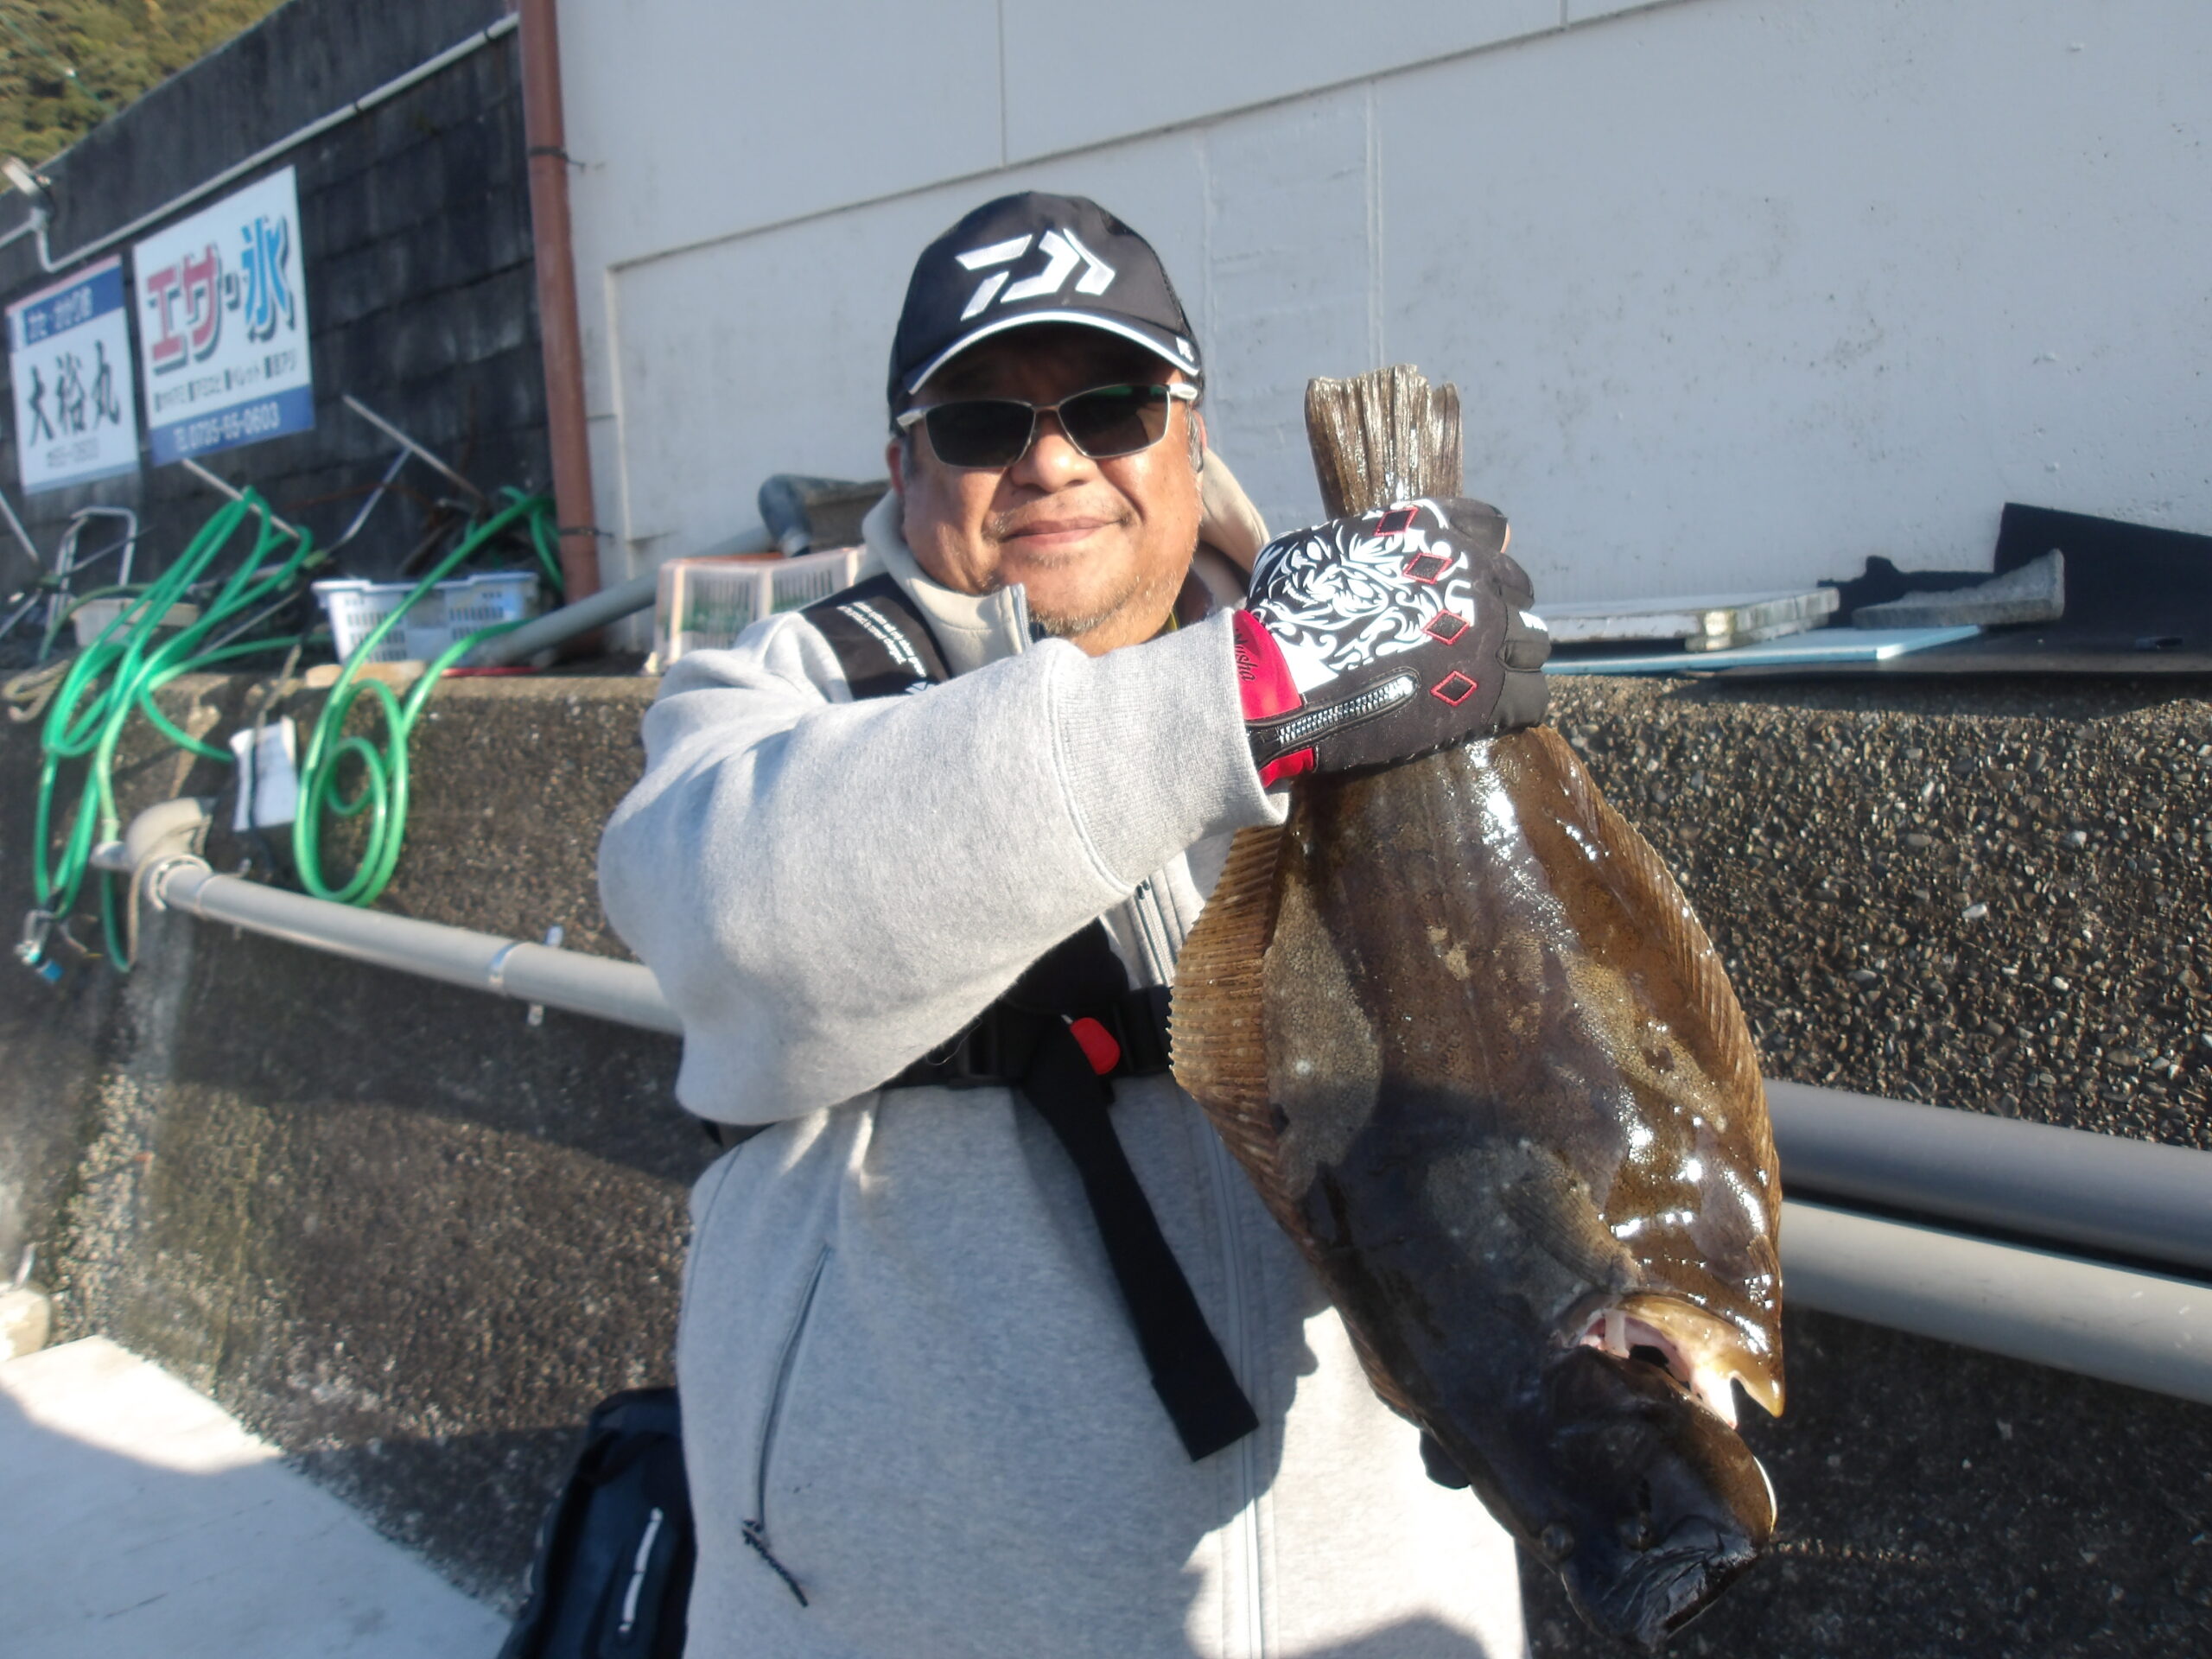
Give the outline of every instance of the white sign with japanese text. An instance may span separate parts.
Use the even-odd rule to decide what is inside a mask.
[[[289,167],[135,245],[132,252],[149,443],[157,464],[313,428],[315,416],[295,170]]]
[[[8,342],[15,406],[15,431],[22,487],[32,493],[136,472],[140,462],[127,308],[119,255],[7,307]]]

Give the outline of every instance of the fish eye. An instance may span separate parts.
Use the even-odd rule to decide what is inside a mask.
[[[1547,1560],[1555,1565],[1570,1556],[1575,1548],[1576,1540],[1573,1530],[1563,1522],[1554,1522],[1545,1528],[1538,1538],[1538,1548]]]
[[[1656,1529],[1649,1516],[1641,1514],[1624,1518],[1618,1525],[1617,1533],[1622,1543],[1629,1549],[1638,1552],[1648,1550],[1656,1541]]]

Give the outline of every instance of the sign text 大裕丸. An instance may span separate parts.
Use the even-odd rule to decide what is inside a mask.
[[[7,309],[8,340],[19,467],[24,491],[33,493],[136,472],[139,465],[138,432],[127,310],[120,258],[118,255],[11,305]]]

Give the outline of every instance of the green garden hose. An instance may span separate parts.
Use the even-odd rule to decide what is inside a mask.
[[[265,501],[250,489],[213,515],[168,571],[136,593],[121,613],[71,663],[45,714],[33,848],[34,890],[39,912],[57,920],[73,912],[97,842],[116,839],[122,830],[111,776],[118,745],[132,714],[142,714],[172,743],[200,756],[231,764],[231,750],[195,739],[166,717],[154,695],[176,677],[257,653],[289,650],[308,637],[296,634],[222,644],[221,630],[251,625],[247,613],[290,590],[323,559],[307,533],[279,527]],[[408,794],[407,747],[412,729],[441,676],[480,640],[522,625],[518,620],[474,631],[437,656],[403,702],[383,683],[358,677],[378,643],[433,585],[517,523],[524,523],[539,559],[553,569],[550,501],[509,490],[508,505],[470,532],[358,646],[333,688],[306,749],[292,843],[302,885],[315,896],[359,905],[371,904],[389,882],[404,842]],[[250,518],[256,522],[251,549],[192,622],[157,639],[156,626],[215,562]],[[326,878],[320,836],[323,814],[349,818],[367,812],[363,855],[351,877],[335,884]],[[374,692],[385,721],[385,747],[342,731],[353,703],[365,688]],[[110,959],[122,971],[130,966],[118,929],[115,877],[103,872],[102,915]],[[82,761],[86,766],[54,855],[54,804],[65,765]],[[341,793],[338,771],[349,754],[360,765],[360,785],[351,797]]]
[[[409,796],[408,753],[412,730],[440,678],[480,641],[522,626],[523,618],[480,629],[457,639],[431,661],[403,701],[383,682],[359,677],[379,643],[430,588],[496,536],[524,520],[542,559],[550,562],[550,500],[509,490],[507,506],[470,532],[455,549],[426,575],[402,607],[381,621],[351,653],[323,708],[302,761],[300,800],[293,832],[294,857],[302,887],[315,897],[360,906],[372,904],[391,879],[404,840]],[[367,813],[361,851],[351,877],[337,882],[326,875],[321,839],[324,814],[349,819]],[[342,729],[355,701],[364,690],[372,693],[385,723],[384,748]],[[339,766],[349,754],[359,764],[359,785],[350,797],[340,792]]]
[[[46,714],[33,842],[34,891],[40,911],[64,918],[74,909],[96,842],[116,839],[121,830],[111,776],[118,744],[133,712],[143,714],[171,741],[197,754],[228,761],[229,752],[192,738],[167,718],[154,702],[155,693],[179,676],[258,652],[290,646],[289,637],[206,646],[209,636],[280,590],[289,588],[316,560],[309,537],[277,529],[265,502],[250,492],[211,517],[169,570],[138,594],[73,661]],[[258,521],[253,545],[194,621],[157,640],[156,626],[225,550],[250,516]],[[54,803],[65,763],[82,760],[87,768],[60,837],[59,857],[48,856],[54,833]],[[103,879],[102,911],[111,957],[119,969],[129,966],[116,929],[114,880]],[[289,540],[293,547],[279,563],[270,563]]]

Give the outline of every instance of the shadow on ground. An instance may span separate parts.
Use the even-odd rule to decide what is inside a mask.
[[[2133,1659],[2212,1652],[2212,1409],[1827,1316],[1804,1313],[1785,1320],[1789,1409],[1779,1422],[1751,1409],[1745,1435],[1773,1476],[1783,1524],[1770,1556],[1669,1646],[1669,1654],[1748,1659],[1883,1655],[1885,1659]],[[1522,1578],[1536,1659],[1617,1659],[1618,1651],[1582,1626],[1550,1573],[1524,1560]]]

